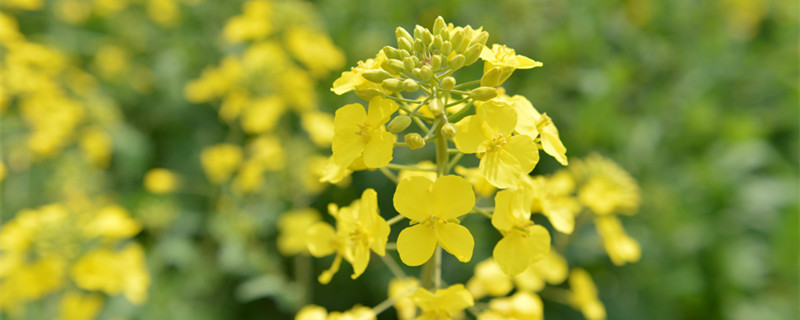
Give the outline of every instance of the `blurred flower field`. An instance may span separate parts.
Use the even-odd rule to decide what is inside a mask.
[[[800,319],[800,21],[797,2],[732,0],[696,1],[609,0],[581,2],[500,0],[487,5],[479,1],[115,0],[2,0],[0,10],[0,319],[437,319]]]

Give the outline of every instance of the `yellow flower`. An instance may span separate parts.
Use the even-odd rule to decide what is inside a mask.
[[[160,26],[164,28],[171,28],[176,26],[180,22],[181,16],[181,9],[175,0],[148,0],[146,9],[149,17]]]
[[[249,161],[258,163],[260,165],[269,170],[282,170],[285,166],[285,152],[280,140],[278,137],[271,135],[261,135],[256,138],[249,140],[246,147],[250,156]]]
[[[313,112],[304,112],[301,116],[301,124],[304,130],[308,133],[309,137],[314,144],[320,147],[330,147],[334,134],[334,120],[328,113],[312,111]]]
[[[514,70],[519,69],[529,69],[542,66],[543,64],[521,55],[516,55],[514,50],[503,45],[493,44],[492,49],[484,47],[480,57],[485,61],[484,66],[484,73],[481,79],[481,85],[492,87],[499,86],[510,77]]]
[[[242,152],[239,146],[230,144],[220,144],[204,148],[201,154],[201,163],[205,173],[209,180],[216,184],[220,184],[226,181],[242,161]]]
[[[397,249],[402,261],[409,266],[418,266],[426,262],[433,254],[438,245],[453,255],[462,262],[470,262],[474,245],[474,239],[467,228],[459,224],[458,217],[468,213],[474,207],[475,197],[470,184],[464,179],[458,176],[449,175],[438,178],[435,182],[423,177],[413,176],[403,180],[398,185],[393,200],[396,210],[411,221],[413,225],[402,230],[397,241]]]
[[[437,166],[431,161],[426,160],[420,162],[412,166],[422,169],[428,169],[431,171],[409,170],[402,170],[399,172],[397,177],[398,181],[402,181],[406,178],[413,176],[419,176],[427,178],[430,180],[435,180],[437,175],[435,171]]]
[[[379,85],[371,82],[363,78],[362,74],[366,71],[376,69],[380,69],[381,64],[386,60],[385,54],[381,50],[374,59],[369,59],[366,61],[359,61],[356,67],[351,68],[351,71],[344,71],[339,78],[334,81],[331,91],[339,95],[358,89],[372,88],[382,90]]]
[[[337,109],[334,119],[335,132],[332,144],[333,157],[336,163],[345,167],[352,163],[359,155],[363,155],[364,164],[369,168],[377,168],[386,166],[392,159],[392,154],[395,140],[395,136],[384,128],[393,113],[398,109],[398,105],[393,101],[379,97],[375,97],[370,101],[368,111],[360,104],[350,104]]]
[[[487,197],[494,195],[496,191],[496,187],[487,181],[481,173],[479,168],[467,168],[459,165],[455,167],[455,172],[460,175],[465,177],[473,186],[474,189],[477,194],[482,196]]]
[[[537,292],[543,289],[547,284],[558,285],[564,282],[567,278],[569,270],[566,259],[552,249],[542,260],[532,264],[523,272],[513,277],[518,290],[522,291]]]
[[[305,65],[314,76],[318,78],[326,75],[329,71],[341,69],[345,62],[345,58],[343,52],[337,47],[336,47],[328,36],[324,34],[305,27],[295,27],[287,31],[285,35],[287,48],[299,61]]]
[[[94,294],[87,294],[77,291],[69,291],[62,296],[59,307],[60,311],[59,320],[90,320],[96,318],[103,304],[103,299],[100,295]]]
[[[127,210],[120,206],[112,205],[103,207],[92,216],[90,221],[87,221],[83,227],[83,231],[87,237],[91,238],[96,237],[102,237],[113,240],[127,238],[137,235],[141,230],[141,224],[137,221],[131,218]]]
[[[410,320],[415,318],[416,312],[416,306],[409,296],[412,294],[419,288],[419,281],[413,277],[409,277],[404,279],[393,279],[390,281],[389,288],[388,297],[395,300],[394,306],[397,312],[397,318],[401,320]]]
[[[97,127],[90,127],[83,130],[79,143],[85,158],[93,165],[100,168],[106,168],[110,159],[113,147],[112,137],[105,131]]]
[[[530,172],[535,166],[539,159],[538,150],[533,140],[527,135],[511,135],[517,123],[517,116],[511,106],[501,102],[489,101],[480,107],[476,115],[466,117],[457,123],[458,131],[454,138],[457,149],[463,153],[476,153],[481,158],[479,168],[484,177],[497,188],[509,188],[519,183],[520,177]]]
[[[144,186],[147,191],[156,194],[168,194],[176,191],[180,183],[178,176],[169,170],[161,168],[156,168],[148,171],[144,177]]]
[[[91,251],[80,258],[71,268],[70,275],[78,286],[87,290],[98,290],[103,291],[111,295],[124,294],[129,301],[135,304],[142,304],[147,298],[147,289],[150,283],[150,277],[145,266],[144,251],[140,245],[134,243],[129,245],[117,252],[106,249],[99,249]]]
[[[129,62],[131,59],[128,51],[122,47],[114,45],[104,45],[97,50],[94,62],[94,67],[98,69],[100,75],[103,79],[110,80],[114,80],[118,79],[127,73],[130,69]]]
[[[536,320],[543,319],[543,304],[541,298],[536,294],[528,292],[518,292],[509,297],[492,299],[489,303],[490,310],[481,313],[478,320],[498,320],[515,319]]]
[[[491,257],[476,265],[474,275],[467,283],[467,288],[475,299],[479,299],[487,295],[496,297],[499,296],[504,296],[510,292],[514,287],[510,277],[504,273],[497,263]]]
[[[273,130],[278,121],[286,109],[285,103],[281,98],[275,97],[268,97],[250,101],[250,105],[243,111],[241,121],[243,130],[247,133],[255,134],[264,133]]]
[[[572,195],[575,188],[572,176],[567,171],[561,170],[554,175],[547,177],[538,176],[534,177],[525,177],[523,187],[529,190],[533,193],[534,197],[533,205],[531,209],[532,212],[539,212],[546,216],[556,230],[565,234],[570,234],[573,232],[575,223],[575,216],[582,208],[579,202]]]
[[[317,305],[306,305],[295,315],[295,320],[372,320],[376,319],[376,315],[370,308],[358,305],[345,312],[332,312],[329,314],[325,308]]]
[[[372,189],[366,189],[363,193],[361,199],[353,202],[350,206],[337,209],[334,205],[328,208],[337,221],[336,231],[328,223],[320,222],[313,225],[307,232],[307,243],[309,251],[314,257],[321,257],[336,253],[337,255],[331,268],[320,275],[319,281],[324,284],[328,283],[333,275],[337,272],[342,258],[346,260],[352,264],[354,272],[352,276],[353,280],[365,271],[370,258],[370,249],[381,256],[385,255],[385,248],[390,230],[388,223],[380,216],[377,205],[377,193]]]
[[[456,284],[444,289],[440,289],[433,293],[423,288],[419,288],[412,296],[412,299],[422,311],[422,315],[416,319],[419,320],[452,319],[455,315],[474,304],[474,300],[467,289],[461,284]]]
[[[627,172],[612,161],[597,154],[592,154],[581,163],[575,170],[585,182],[578,191],[578,199],[597,215],[607,215],[613,213],[619,213],[631,215],[635,214],[641,200],[640,191],[636,182]]]
[[[531,210],[530,212],[532,198],[529,192],[523,189],[515,190],[505,190],[498,192],[495,198],[495,209],[492,219],[492,225],[505,236],[496,245],[493,251],[493,257],[503,271],[507,274],[512,276],[520,273],[533,263],[542,259],[550,251],[550,236],[546,228],[535,224],[530,220]]]
[[[228,41],[232,43],[236,43],[248,40],[253,40],[265,38],[272,33],[273,28],[271,15],[273,11],[272,3],[269,1],[248,1],[243,4],[243,14],[231,18],[226,24],[223,30],[223,34]]]
[[[286,212],[279,218],[278,222],[279,234],[277,240],[278,249],[284,256],[292,256],[301,253],[307,252],[306,237],[306,232],[312,225],[321,220],[320,214],[315,210],[311,208],[299,209]]]
[[[540,138],[537,141],[545,152],[553,157],[563,165],[568,165],[568,161],[566,155],[566,149],[560,139],[558,131],[549,116],[539,113],[529,100],[523,96],[517,95],[509,97],[503,93],[493,100],[509,103],[517,114],[517,123],[515,129],[516,132],[530,137],[534,139]]]
[[[264,171],[264,165],[260,162],[251,159],[243,163],[233,181],[233,190],[238,193],[245,194],[257,192],[263,185],[264,181],[263,175]]]
[[[611,260],[616,266],[621,266],[627,263],[637,262],[641,256],[641,249],[637,241],[626,234],[621,223],[617,217],[612,215],[595,217],[595,224],[599,234],[603,241],[603,245]]]
[[[598,298],[597,294],[597,289],[589,273],[582,269],[577,268],[572,270],[569,277],[569,282],[570,290],[568,299],[571,306],[581,311],[586,318],[590,320],[602,320],[606,319],[606,312],[602,303]]]

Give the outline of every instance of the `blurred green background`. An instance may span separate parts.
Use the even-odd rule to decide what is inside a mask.
[[[428,27],[439,14],[456,25],[482,26],[490,33],[489,43],[504,43],[521,54],[545,63],[543,68],[517,71],[505,85],[508,93],[524,95],[557,123],[569,157],[585,157],[594,150],[618,162],[640,182],[643,202],[638,215],[623,219],[627,230],[643,246],[640,262],[615,268],[599,248],[593,229],[578,235],[567,256],[571,264],[591,271],[610,319],[800,319],[798,277],[800,132],[798,3],[794,1],[659,1],[649,0],[564,2],[560,1],[335,1],[299,2],[297,9],[324,28],[346,56],[346,67],[317,80],[318,108],[330,113],[343,104],[358,101],[354,95],[337,96],[328,90],[339,72],[375,55],[384,45],[395,45],[394,30],[398,25],[411,30],[416,23]],[[60,2],[46,2],[41,10],[23,10],[3,3],[3,12],[15,17],[27,39],[69,52],[88,73],[98,73],[92,65],[98,46],[110,42],[130,49],[130,63],[151,70],[149,90],[136,90],[127,76],[101,79],[102,90],[117,104],[123,122],[113,130],[114,154],[100,188],[109,192],[138,219],[155,204],[169,205],[174,216],[165,224],[149,223],[135,239],[145,246],[152,283],[148,303],[136,308],[119,299],[110,301],[100,318],[116,314],[135,319],[288,319],[302,302],[300,273],[312,262],[314,275],[327,268],[332,259],[281,258],[275,246],[277,215],[299,203],[270,188],[260,194],[236,201],[248,214],[234,217],[217,215],[219,194],[204,189],[157,197],[142,190],[142,178],[149,168],[162,167],[177,171],[188,181],[204,181],[199,155],[203,147],[224,141],[241,141],[239,130],[217,118],[218,103],[188,103],[183,88],[207,66],[217,65],[226,54],[241,52],[242,47],[224,45],[220,36],[228,19],[241,13],[241,1],[179,1],[180,20],[167,29],[148,17],[148,2],[134,0],[113,17],[92,16],[82,24],[64,23],[55,13]],[[377,264],[355,281],[348,279],[346,266],[327,287],[314,283],[312,301],[331,310],[345,310],[358,303],[372,307],[384,300],[389,273]],[[2,188],[2,221],[10,220],[20,210],[59,200],[44,191],[58,165],[53,160],[35,164],[22,176],[11,168]],[[323,212],[328,201],[348,205],[367,186],[389,195],[393,186],[377,172],[355,173],[351,188],[333,187],[300,201]],[[489,255],[490,246],[478,244],[470,265],[445,264],[445,279],[465,281],[474,264]],[[3,161],[9,164],[15,130],[20,127],[14,106],[3,112]],[[563,305],[545,300],[545,318],[580,319],[580,314]],[[552,173],[559,165],[550,159],[537,165],[534,174]],[[300,131],[299,120],[288,115],[288,136]],[[480,220],[463,222],[480,238]],[[391,199],[381,198],[380,208],[391,208]],[[284,152],[303,154],[288,142]],[[394,318],[391,310],[378,318]],[[252,229],[243,237],[242,224]]]

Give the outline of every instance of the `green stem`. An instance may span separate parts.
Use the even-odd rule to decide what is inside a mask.
[[[404,218],[405,217],[399,214],[398,215],[394,217],[387,221],[387,222],[390,226],[398,222]]]
[[[461,153],[457,153],[450,161],[450,162],[446,170],[446,173],[448,173],[452,171],[455,166],[456,166],[463,156],[465,154]]]
[[[386,167],[390,169],[397,170],[421,171],[434,172],[436,172],[436,169],[430,168],[422,168],[410,165],[405,165],[389,163]]]
[[[382,167],[378,170],[382,173],[393,182],[396,184],[398,183],[398,180],[395,174],[391,172],[388,168],[384,167]]]
[[[455,86],[454,85],[454,89],[459,89],[473,85],[478,84],[480,84],[480,80],[473,80],[475,81],[471,81],[459,84]]]
[[[474,207],[470,213],[474,213],[482,215],[490,219],[492,218],[492,214],[488,212],[483,209],[476,207]]]

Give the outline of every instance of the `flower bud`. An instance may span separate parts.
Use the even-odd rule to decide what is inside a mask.
[[[389,46],[385,46],[382,50],[386,56],[387,58],[394,59],[400,59],[400,54],[398,50],[394,48]]]
[[[437,35],[438,36],[435,36],[432,43],[432,47],[437,50],[441,51],[443,43],[443,40],[441,36]]]
[[[416,66],[412,57],[407,57],[403,59],[403,61],[404,71],[407,73],[411,73],[412,71]]]
[[[481,78],[480,82],[482,86],[495,87],[501,85],[505,79],[502,79],[502,67],[493,67],[484,73]]]
[[[437,69],[438,71],[441,66],[442,58],[440,55],[434,55],[431,59],[431,66],[432,70],[436,71]]]
[[[442,31],[446,29],[446,24],[444,20],[441,16],[438,16],[435,20],[432,28],[433,32],[437,35],[441,35]]]
[[[496,88],[490,87],[483,87],[483,86],[470,91],[470,97],[475,100],[480,101],[486,101],[491,99],[497,96],[497,92]]]
[[[400,57],[399,56],[398,60],[403,60],[405,58],[410,56],[410,54],[407,50],[401,49],[398,50]]]
[[[409,52],[413,52],[413,46],[411,40],[409,40],[406,38],[398,38],[398,48],[402,50],[405,50]]]
[[[392,74],[399,74],[403,72],[404,70],[404,65],[402,61],[395,59],[387,59],[381,64],[381,68],[391,73]]]
[[[446,91],[448,91],[452,89],[455,86],[456,82],[455,78],[451,76],[448,76],[441,81],[441,88]]]
[[[405,29],[401,27],[397,27],[395,31],[396,36],[398,39],[403,38],[408,39],[409,41],[413,39],[410,33],[408,33]]]
[[[446,139],[450,139],[454,137],[456,135],[457,131],[456,126],[451,123],[447,123],[441,127],[440,132]]]
[[[420,41],[423,37],[423,35],[425,28],[419,25],[416,25],[413,32],[414,38],[415,40],[420,39]]]
[[[427,29],[423,29],[422,35],[422,39],[424,42],[426,46],[430,46],[433,42],[433,36],[429,30]]]
[[[402,90],[403,90],[403,84],[401,80],[399,79],[394,78],[390,78],[383,81],[382,80],[381,86],[385,89],[392,92],[398,92]]]
[[[403,81],[403,87],[405,91],[410,92],[415,92],[419,89],[419,85],[415,80],[411,79],[407,79]]]
[[[411,122],[411,118],[406,115],[399,115],[392,119],[387,126],[387,131],[394,133],[398,133],[404,131],[409,126]]]
[[[431,66],[427,65],[426,65],[422,67],[420,73],[420,78],[423,80],[430,80],[433,75],[433,72]]]
[[[449,41],[444,41],[442,45],[441,53],[445,56],[449,55],[452,50],[452,43]]]
[[[417,133],[409,133],[404,136],[404,140],[409,148],[412,150],[415,150],[421,148],[425,146],[425,141],[423,137],[419,134]]]
[[[478,44],[482,47],[484,46],[488,39],[489,34],[486,31],[482,32],[476,37],[472,39],[467,47],[469,47],[473,45]]]
[[[441,99],[437,97],[437,98],[432,99],[429,103],[429,109],[433,115],[438,116],[442,114],[444,110],[444,104]]]
[[[417,78],[421,78],[421,68],[414,68],[412,71],[412,75]]]
[[[480,56],[482,49],[483,51],[483,46],[478,44],[474,44],[467,48],[467,49],[464,54],[465,58],[465,60],[464,65],[468,66],[476,62]]]
[[[387,71],[380,69],[370,69],[372,70],[367,70],[362,73],[362,76],[369,81],[376,83],[380,83],[384,80],[391,77],[391,76]]]
[[[372,88],[368,89],[359,89],[355,90],[355,94],[359,97],[367,101],[369,101],[373,98],[377,96],[384,96],[384,92],[378,89]]]
[[[414,51],[419,52],[424,52],[425,50],[425,44],[424,44],[422,39],[416,39],[414,42]]]
[[[465,56],[461,54],[459,54],[455,56],[448,62],[448,68],[449,68],[454,71],[459,69],[463,67],[465,63]]]
[[[455,50],[460,53],[463,53],[462,44],[464,35],[463,30],[459,29],[458,29],[451,35],[451,39],[450,40],[452,44],[454,50]]]

